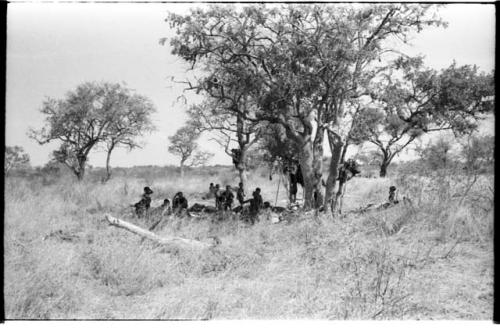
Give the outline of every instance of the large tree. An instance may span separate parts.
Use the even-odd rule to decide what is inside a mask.
[[[150,124],[147,118],[154,108],[147,99],[141,96],[133,95],[119,84],[113,83],[106,83],[88,82],[80,85],[73,91],[69,91],[64,99],[57,100],[49,98],[43,103],[41,111],[45,116],[45,126],[38,130],[30,129],[29,135],[41,144],[57,141],[61,142],[60,147],[53,152],[53,158],[69,167],[79,180],[83,179],[90,151],[102,142],[106,142],[108,146],[108,165],[111,152],[117,144],[133,144],[132,137],[143,132],[142,128],[138,129],[139,125],[149,128]]]
[[[393,49],[382,42],[391,37],[403,39],[413,31],[419,31],[425,26],[441,24],[439,20],[426,18],[427,5],[378,5],[366,6],[326,5],[287,5],[282,7],[248,6],[239,11],[231,7],[211,7],[207,10],[194,10],[188,15],[170,15],[168,19],[176,30],[177,36],[172,39],[173,53],[179,55],[193,66],[214,73],[221,69],[220,58],[224,59],[224,71],[233,66],[237,68],[234,72],[249,82],[247,92],[258,104],[245,114],[244,119],[269,122],[282,125],[288,137],[299,145],[299,158],[305,182],[305,207],[320,206],[312,202],[315,193],[321,201],[322,189],[321,184],[324,134],[327,130],[333,154],[327,186],[325,203],[330,205],[337,175],[337,168],[345,138],[343,134],[346,112],[345,108],[365,91],[362,87],[377,74],[375,64],[383,54]]]
[[[112,88],[111,84],[93,83],[85,83],[80,85],[73,91],[69,91],[64,99],[57,100],[50,98],[43,102],[41,113],[45,115],[45,126],[39,130],[30,129],[29,135],[41,144],[47,143],[58,140],[62,142],[58,150],[54,151],[53,158],[69,167],[79,180],[83,179],[89,154],[96,144],[104,139],[106,130],[112,121],[113,103],[107,96]]]
[[[477,122],[493,109],[492,101],[485,101],[487,97],[494,94],[494,83],[493,74],[478,73],[477,67],[467,65],[459,67],[454,63],[444,70],[438,71],[424,67],[422,57],[408,58],[402,58],[396,60],[390,73],[385,74],[382,79],[373,84],[371,95],[373,101],[365,107],[357,122],[354,134],[360,140],[364,139],[377,146],[381,154],[380,177],[386,176],[388,167],[394,158],[398,154],[422,134],[434,131],[451,130],[458,134],[469,133],[477,127]]]

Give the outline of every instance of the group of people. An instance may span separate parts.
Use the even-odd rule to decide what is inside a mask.
[[[264,204],[260,188],[256,188],[252,194],[252,198],[245,200],[245,194],[243,184],[239,183],[238,189],[236,191],[236,196],[239,206],[233,207],[235,196],[233,192],[232,187],[228,185],[224,191],[221,191],[219,184],[215,185],[210,182],[208,198],[215,197],[215,205],[214,212],[219,211],[226,211],[243,212],[245,208],[244,204],[249,203],[247,210],[248,214],[253,217],[257,216],[260,210],[264,208]],[[188,208],[188,199],[179,191],[173,196],[171,204],[168,198],[164,199],[163,204],[158,208],[153,209],[162,215],[165,214],[180,213],[184,211],[188,213],[191,211],[195,212],[202,211],[211,212],[211,207],[195,203],[191,208]],[[151,204],[153,191],[150,187],[146,186],[140,201],[134,204],[136,215],[140,218],[144,217],[151,212]]]
[[[174,196],[172,200],[172,205],[168,198],[164,199],[163,204],[157,209],[163,214],[171,214],[172,212],[177,213],[183,210],[187,210],[188,206],[188,201],[184,196],[182,192],[177,192]],[[140,201],[134,204],[135,210],[136,215],[140,218],[144,217],[149,213],[151,205],[153,190],[150,187],[146,186],[143,194]]]
[[[236,191],[236,198],[240,206],[233,208],[234,199],[235,197],[231,186],[227,185],[225,190],[221,192],[219,184],[210,183],[209,187],[209,191],[208,198],[215,197],[215,206],[217,210],[232,210],[236,212],[240,212],[243,208],[244,204],[250,203],[249,210],[250,214],[256,213],[263,208],[263,201],[260,188],[256,188],[252,194],[252,198],[245,200],[246,195],[244,189],[244,185],[240,182]]]

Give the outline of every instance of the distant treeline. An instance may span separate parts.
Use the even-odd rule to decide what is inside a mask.
[[[428,175],[437,170],[447,170],[449,173],[460,174],[466,170],[463,162],[456,160],[449,160],[441,167],[420,158],[414,160],[393,163],[394,170],[387,177],[397,176],[402,174],[423,175]],[[60,163],[50,162],[44,166],[16,168],[8,176],[13,177],[32,179],[41,179],[44,184],[50,184],[55,182],[60,179],[75,179],[73,174],[67,167]],[[117,167],[114,169],[113,178],[127,178],[144,179],[153,181],[157,179],[166,179],[180,176],[180,168],[172,165],[165,166],[149,165],[144,166],[122,167]],[[187,176],[203,178],[211,177],[236,175],[237,171],[233,166],[225,165],[214,165],[194,168],[185,168],[185,173]],[[361,172],[360,177],[379,178],[379,165],[376,163],[360,163]],[[88,179],[90,182],[99,183],[106,175],[106,168],[102,167],[87,167]],[[271,172],[267,166],[261,166],[252,169],[249,175],[257,175],[263,178],[269,178]],[[478,173],[483,174],[489,174],[493,172],[494,165],[485,165],[480,168]],[[277,172],[273,172],[273,180],[277,181]]]

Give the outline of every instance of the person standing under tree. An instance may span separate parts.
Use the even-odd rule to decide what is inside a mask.
[[[234,197],[234,195],[231,190],[231,186],[227,185],[226,188],[226,190],[222,193],[221,197],[221,201],[223,209],[224,210],[231,210]]]
[[[256,190],[252,193],[253,197],[250,201],[250,204],[249,211],[251,223],[254,224],[256,219],[257,219],[259,213],[263,206],[263,200],[261,194],[261,190],[260,188],[256,188]]]
[[[237,199],[240,204],[240,206],[242,206],[244,202],[245,195],[244,191],[243,184],[241,181],[239,184],[239,187],[237,191]]]

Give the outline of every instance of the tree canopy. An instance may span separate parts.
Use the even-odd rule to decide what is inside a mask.
[[[144,127],[150,127],[149,114],[154,111],[153,105],[145,97],[134,95],[127,89],[116,83],[106,83],[88,82],[77,86],[75,90],[67,92],[65,98],[57,100],[50,97],[42,103],[41,113],[45,115],[45,125],[39,130],[30,129],[29,135],[41,144],[57,141],[61,142],[60,148],[53,152],[53,158],[69,167],[79,180],[83,179],[86,165],[90,151],[101,142],[122,143],[134,144],[132,140],[134,133],[142,133]],[[139,125],[143,128],[138,129]]]
[[[486,97],[494,94],[494,83],[493,74],[479,73],[477,67],[465,65],[459,67],[454,63],[447,68],[440,71],[429,69],[424,66],[422,57],[408,58],[401,57],[394,61],[389,71],[378,81],[372,84],[370,96],[371,100],[363,109],[357,118],[352,137],[360,141],[366,140],[378,147],[382,156],[380,176],[385,176],[388,166],[395,156],[422,134],[434,131],[452,130],[457,134],[469,133],[477,127],[477,122],[482,118],[482,114],[492,111],[493,107],[491,101],[485,101]]]
[[[181,177],[184,177],[184,166],[194,166],[205,165],[213,155],[210,153],[198,150],[197,140],[201,133],[192,125],[186,125],[177,130],[176,133],[168,138],[170,143],[168,151],[173,154],[180,157],[180,163]]]
[[[366,84],[378,75],[377,64],[382,56],[395,50],[384,41],[390,38],[406,42],[410,33],[421,31],[424,27],[444,25],[440,20],[428,15],[429,5],[393,5],[363,6],[341,5],[284,5],[279,7],[245,6],[240,10],[227,6],[212,6],[206,10],[196,9],[185,15],[170,14],[167,20],[177,34],[171,41],[173,53],[204,72],[208,77],[232,76],[231,81],[235,76],[244,84],[246,94],[252,101],[251,110],[242,113],[243,119],[282,125],[288,138],[295,140],[299,146],[299,161],[305,175],[305,207],[313,206],[313,194],[321,195],[321,182],[324,133],[328,131],[335,154],[340,151],[346,138],[341,132],[347,105],[366,92]],[[325,203],[329,203],[337,172],[338,156],[332,156],[331,170]]]

